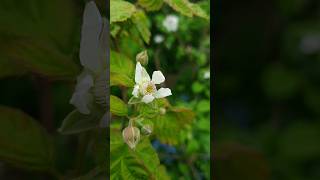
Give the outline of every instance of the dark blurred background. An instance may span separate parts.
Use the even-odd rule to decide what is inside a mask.
[[[214,158],[213,167],[213,177],[217,180],[253,180],[262,179],[316,180],[320,179],[320,42],[320,0],[279,0],[267,1],[247,0],[243,1],[229,0],[223,1],[215,1],[213,15],[214,40],[212,44],[214,57],[214,101],[215,117],[213,153]]]

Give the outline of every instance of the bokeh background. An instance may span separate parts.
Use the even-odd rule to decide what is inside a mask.
[[[272,1],[252,0],[239,1],[233,0],[215,1],[213,28],[215,32],[213,45],[214,49],[214,113],[215,120],[213,154],[214,159],[213,170],[213,177],[217,180],[262,180],[266,179],[311,180],[320,179],[320,59],[320,1],[314,0],[276,0]]]

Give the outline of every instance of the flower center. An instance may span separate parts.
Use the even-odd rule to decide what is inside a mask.
[[[156,86],[151,82],[147,82],[143,84],[142,87],[142,91],[144,92],[141,92],[145,95],[150,94],[152,94],[156,92]]]

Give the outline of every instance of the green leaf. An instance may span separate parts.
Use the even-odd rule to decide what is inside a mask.
[[[82,132],[90,130],[99,127],[99,124],[103,115],[103,111],[102,110],[97,108],[93,108],[91,111],[91,113],[87,115],[81,113],[76,110],[74,110],[70,113],[67,116],[63,121],[61,126],[58,131],[62,134],[73,134]]]
[[[0,62],[1,60],[0,67],[0,78],[3,78],[11,76],[19,76],[25,74],[27,72],[26,69],[22,68],[23,67],[16,65],[18,64],[13,63],[9,60],[3,57],[0,57]]]
[[[110,50],[110,72],[113,73],[117,73],[121,75],[122,76],[128,76],[124,79],[133,79],[134,71],[134,65],[132,61],[125,56],[121,54],[114,51]]]
[[[159,10],[162,6],[163,4],[163,0],[138,0],[138,4],[145,8],[148,11],[154,11]]]
[[[105,165],[101,165],[99,166],[98,166],[90,171],[86,174],[77,178],[72,179],[75,180],[92,180],[92,179],[96,180],[100,180],[100,179],[102,180],[106,178],[107,174],[107,168],[106,170],[107,166]]]
[[[79,72],[79,68],[72,60],[71,56],[66,55],[57,50],[53,45],[47,43],[41,40],[33,39],[20,39],[16,40],[8,40],[7,45],[0,45],[0,53],[3,54],[15,64],[19,64],[19,65],[27,70],[37,74],[43,75],[55,79],[73,79]]]
[[[62,0],[41,2],[35,0],[31,0],[27,2],[21,2],[17,0],[9,1],[5,0],[0,2],[0,10],[1,14],[0,19],[0,54],[2,54],[1,60],[3,58],[7,59],[14,64],[27,71],[53,78],[63,79],[67,78],[68,79],[73,78],[78,72],[78,67],[72,60],[72,54],[76,45],[75,43],[78,37],[77,30],[80,25],[78,20],[77,5],[72,1],[68,1],[66,2]],[[20,3],[20,6],[15,5]]]
[[[154,126],[154,134],[158,140],[159,139],[163,143],[175,145],[179,143],[179,138],[177,135],[177,131],[183,130],[184,129],[193,122],[195,115],[190,109],[184,108],[171,108],[163,115],[158,115],[154,122],[153,120]]]
[[[110,22],[111,24],[115,22],[121,22],[126,20],[131,17],[136,10],[135,6],[132,4],[126,1],[118,0],[111,0],[110,3]]]
[[[151,33],[150,33],[148,25],[149,24],[148,19],[143,11],[140,10],[133,14],[132,20],[135,25],[137,28],[141,36],[146,43],[149,44],[150,40]]]
[[[47,133],[33,118],[19,110],[7,107],[1,106],[0,107],[0,160],[11,164],[15,166],[27,169],[38,170],[47,170],[51,168],[53,164],[53,143],[51,137]]]
[[[133,87],[134,85],[134,81],[131,79],[126,75],[118,73],[112,72],[110,74],[110,86],[121,85],[119,86],[129,87]]]
[[[110,112],[116,115],[121,116],[126,116],[128,112],[128,109],[126,104],[119,98],[113,95],[110,95]]]
[[[207,19],[209,19],[209,17],[203,9],[197,4],[191,3],[187,0],[164,0],[167,4],[175,10],[184,15],[189,17],[198,16]]]
[[[110,179],[113,180],[141,180],[156,179],[163,180],[168,179],[168,175],[167,177],[163,166],[161,166],[157,155],[155,151],[151,145],[148,138],[144,138],[140,141],[135,150],[130,149],[124,142],[121,136],[120,131],[116,130],[111,130],[110,145],[110,152],[112,155],[110,158],[111,166],[110,170],[111,174]],[[159,175],[159,168],[162,174],[163,175]]]
[[[137,98],[133,96],[129,99],[128,104],[136,104],[141,102],[141,99]]]

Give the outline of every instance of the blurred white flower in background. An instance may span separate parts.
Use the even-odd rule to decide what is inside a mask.
[[[166,30],[170,32],[174,32],[178,30],[179,18],[178,16],[174,15],[167,15],[162,24],[163,24],[163,25],[166,29]]]
[[[154,42],[157,44],[161,44],[159,43],[163,42],[164,38],[162,35],[158,34],[157,33],[154,37]]]
[[[171,90],[168,88],[161,88],[157,91],[156,84],[160,84],[164,82],[165,78],[161,71],[154,71],[152,75],[152,79],[150,79],[150,77],[147,72],[145,68],[141,66],[140,62],[137,62],[136,67],[135,74],[135,78],[136,86],[135,84],[132,94],[135,98],[142,97],[141,101],[145,103],[149,103],[153,101],[156,98],[163,98],[172,95]]]
[[[107,105],[107,91],[107,55],[108,40],[107,38],[109,33],[108,30],[108,21],[105,17],[101,17],[101,15],[96,5],[92,0],[86,4],[84,11],[81,33],[80,49],[79,56],[81,65],[84,67],[81,74],[77,78],[77,83],[73,94],[69,102],[74,105],[80,113],[85,114],[90,114],[93,103],[95,102],[105,108]],[[101,119],[101,127],[105,127],[108,122],[109,112],[106,112]]]
[[[204,72],[203,77],[205,79],[209,79],[210,77],[210,71],[208,70]]]
[[[318,34],[310,35],[312,34],[308,35],[307,35],[302,38],[300,44],[300,50],[305,54],[312,54],[318,52],[320,52],[320,35]]]

